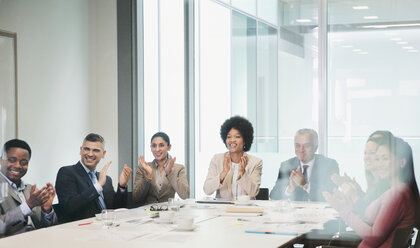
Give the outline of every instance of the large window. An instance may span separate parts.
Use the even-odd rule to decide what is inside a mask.
[[[144,82],[145,136],[140,140],[145,143],[147,160],[153,159],[148,149],[150,135],[159,130],[168,132],[174,144],[172,153],[180,163],[184,162],[184,155],[193,152],[194,158],[189,166],[194,166],[195,198],[204,197],[203,185],[211,158],[216,153],[227,151],[219,135],[220,124],[232,115],[246,116],[254,124],[255,138],[251,153],[263,159],[262,187],[273,188],[280,163],[294,156],[294,133],[301,128],[312,128],[319,131],[321,148],[319,152],[337,160],[341,171],[355,177],[361,185],[365,185],[362,157],[365,140],[370,133],[378,129],[386,129],[405,139],[412,145],[416,162],[420,159],[420,133],[417,128],[420,123],[417,107],[420,103],[420,74],[416,66],[420,63],[420,22],[416,10],[420,9],[420,2],[405,0],[364,1],[362,6],[351,1],[221,0],[195,0],[193,20],[186,17],[183,0],[144,0]],[[193,113],[185,112],[185,104],[192,99],[185,97],[185,69],[189,64],[185,59],[184,36],[187,19],[194,24],[193,34],[194,60],[194,85]],[[186,150],[186,133],[194,137],[193,151]],[[194,127],[185,131],[185,116],[193,116]]]

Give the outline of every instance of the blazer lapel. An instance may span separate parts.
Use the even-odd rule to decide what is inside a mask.
[[[88,174],[85,170],[83,166],[80,162],[80,161],[74,166],[76,167],[76,171],[78,175],[79,178],[85,183],[89,186],[93,186],[93,184],[91,180],[89,175]]]
[[[15,191],[10,185],[9,183],[8,185],[8,192],[9,194],[13,199],[21,204],[22,202],[21,200]],[[25,196],[26,198],[26,195]]]

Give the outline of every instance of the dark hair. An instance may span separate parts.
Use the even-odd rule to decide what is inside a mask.
[[[394,136],[390,131],[386,130],[379,130],[375,131],[371,134],[369,135],[368,142],[370,138],[378,138],[383,137],[387,139],[392,139]]]
[[[95,142],[99,142],[103,144],[101,145],[105,145],[105,141],[103,137],[101,135],[93,133],[89,133],[84,139],[84,141]]]
[[[251,123],[245,118],[240,116],[234,116],[224,121],[226,122],[222,124],[220,131],[220,135],[225,145],[226,145],[226,139],[229,132],[232,128],[234,128],[238,130],[241,134],[243,138],[244,142],[244,151],[249,151],[253,142],[253,127]]]
[[[166,133],[162,132],[158,132],[154,134],[151,139],[151,144],[153,140],[153,139],[157,137],[162,137],[160,138],[164,139],[168,146],[170,145],[170,139],[168,135]]]
[[[31,158],[31,149],[29,145],[25,141],[17,139],[13,139],[8,141],[4,144],[2,152],[3,152],[2,156],[7,154],[8,151],[12,148],[21,148],[27,150],[29,154],[29,158]]]

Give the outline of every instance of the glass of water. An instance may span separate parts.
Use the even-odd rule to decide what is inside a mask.
[[[103,210],[101,216],[102,214],[103,227],[107,229],[108,229],[114,225],[115,223],[116,217],[116,213],[112,210]]]

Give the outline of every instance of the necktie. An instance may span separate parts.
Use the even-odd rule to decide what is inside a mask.
[[[308,183],[308,175],[307,170],[309,166],[307,165],[303,165],[303,175],[305,179],[306,183]]]
[[[104,201],[104,199],[102,195],[102,193],[100,193],[99,200],[100,205],[102,209],[106,209],[106,205]],[[91,171],[90,170],[89,175],[91,180],[94,185],[96,182],[96,177],[95,172]]]

